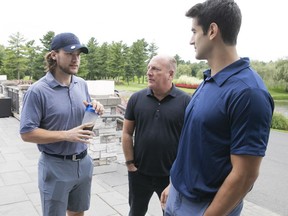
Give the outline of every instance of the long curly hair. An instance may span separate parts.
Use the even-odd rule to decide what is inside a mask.
[[[46,72],[51,71],[49,72],[54,72],[56,68],[57,64],[57,61],[56,60],[52,58],[51,53],[52,52],[48,52],[45,56],[45,63],[46,61],[45,70]],[[57,50],[56,52],[58,52]]]

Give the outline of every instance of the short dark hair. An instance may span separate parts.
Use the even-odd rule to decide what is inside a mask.
[[[208,29],[211,23],[216,23],[220,30],[224,43],[231,45],[237,45],[237,37],[240,30],[242,19],[241,11],[237,4],[234,0],[206,0],[205,2],[196,4],[186,12],[186,16],[192,18],[196,18],[204,33],[207,34]]]

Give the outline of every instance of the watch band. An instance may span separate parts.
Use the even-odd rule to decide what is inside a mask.
[[[127,165],[134,164],[134,160],[129,160],[124,163]]]

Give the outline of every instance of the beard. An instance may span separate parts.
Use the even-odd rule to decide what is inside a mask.
[[[78,70],[79,69],[75,70],[71,70],[69,67],[68,65],[68,67],[64,67],[60,65],[58,65],[58,66],[60,70],[61,71],[66,74],[70,75],[74,75],[77,74]]]

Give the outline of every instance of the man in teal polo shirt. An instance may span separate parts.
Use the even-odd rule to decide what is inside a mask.
[[[85,210],[88,210],[90,203],[90,195],[93,166],[91,158],[87,154],[87,147],[88,139],[92,138],[93,132],[84,129],[87,125],[81,125],[82,119],[84,115],[85,107],[88,103],[92,103],[94,107],[99,114],[103,114],[103,107],[99,102],[91,101],[86,82],[81,78],[76,76],[80,65],[80,53],[88,53],[87,47],[83,46],[75,35],[71,33],[61,33],[54,37],[51,44],[51,50],[46,54],[47,70],[47,74],[31,86],[26,93],[23,102],[23,109],[21,113],[20,127],[20,131],[22,139],[27,142],[37,143],[38,149],[42,153],[39,160],[38,173],[38,181],[41,198],[43,216],[65,216],[67,211],[68,216],[83,216]]]
[[[163,207],[166,203],[165,215],[198,216],[239,216],[243,206],[243,198],[251,189],[258,176],[260,165],[266,150],[267,146],[274,104],[272,99],[259,75],[251,68],[249,58],[239,58],[236,48],[237,37],[241,24],[241,12],[237,4],[232,0],[208,0],[194,6],[185,14],[192,19],[192,31],[193,35],[190,44],[194,46],[197,59],[206,59],[210,67],[204,74],[205,79],[194,94],[185,112],[185,120],[180,139],[177,157],[171,169],[171,184],[162,194],[161,199]],[[168,190],[169,195],[167,200]]]

